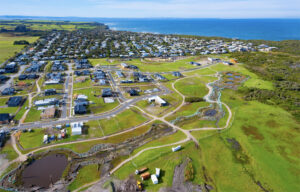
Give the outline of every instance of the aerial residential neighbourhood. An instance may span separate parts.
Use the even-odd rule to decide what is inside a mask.
[[[299,98],[299,41],[284,41],[246,40],[231,38],[160,34],[112,30],[106,25],[98,22],[50,21],[28,20],[0,20],[0,50],[0,65],[0,191],[169,191],[181,192],[196,191],[299,191]],[[8,48],[1,48],[4,43],[13,50],[5,52]]]

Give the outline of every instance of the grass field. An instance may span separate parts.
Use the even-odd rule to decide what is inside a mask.
[[[24,48],[24,45],[13,45],[14,41],[21,40],[26,40],[31,43],[37,40],[38,38],[39,37],[21,36],[15,36],[8,34],[0,34],[0,63],[4,62],[5,61],[15,54],[15,52],[18,52]]]
[[[148,119],[141,114],[135,109],[129,109],[109,119],[103,119],[98,121],[98,126],[96,121],[87,122],[89,126],[90,124],[90,128],[94,127],[94,126],[98,128],[98,134],[96,135],[101,135],[101,134],[103,130],[104,135],[107,135],[133,127],[141,124],[147,120]]]
[[[207,77],[203,78],[205,77],[200,78],[196,77],[190,77],[192,78],[187,78],[180,80],[177,83],[176,81],[175,87],[178,91],[187,97],[203,97],[208,93],[208,89],[205,84],[207,83],[201,79],[206,79],[204,80],[208,81],[210,80],[205,80],[208,78],[212,81],[217,78]]]
[[[36,147],[40,147],[43,143],[43,136],[45,132],[45,130],[43,129],[35,129],[34,132],[31,132],[21,133],[19,141],[20,145],[25,149],[35,148]]]
[[[91,164],[93,165],[89,165],[85,166],[79,170],[78,174],[75,179],[68,187],[69,190],[72,191],[76,190],[77,189],[85,184],[90,183],[98,179],[100,179],[100,166],[96,164]]]
[[[41,110],[37,110],[35,107],[31,107],[28,113],[24,122],[26,123],[27,122],[33,122],[40,121],[40,116],[42,112]]]
[[[126,62],[126,63],[135,65],[143,72],[162,72],[179,71],[187,69],[195,68],[195,66],[191,65],[190,62],[193,61],[198,61],[200,58],[197,56],[193,57],[191,57],[173,62],[143,62],[139,59],[133,59],[130,61]]]

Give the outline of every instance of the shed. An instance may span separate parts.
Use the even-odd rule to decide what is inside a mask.
[[[154,174],[151,175],[151,179],[153,183],[154,184],[158,184],[158,179],[156,175]]]

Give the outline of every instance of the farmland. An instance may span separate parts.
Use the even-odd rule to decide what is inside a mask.
[[[14,41],[23,40],[25,40],[31,43],[32,43],[38,39],[38,37],[22,36],[13,35],[9,34],[0,34],[0,63],[2,63],[11,57],[16,53],[14,52],[18,52],[24,48],[24,45],[14,45]]]

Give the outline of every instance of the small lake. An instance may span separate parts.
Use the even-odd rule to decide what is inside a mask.
[[[206,110],[204,113],[205,116],[215,116],[217,113],[218,112],[214,109],[208,109],[210,110]]]
[[[58,181],[61,177],[63,172],[67,166],[68,165],[68,161],[66,156],[62,154],[52,154],[47,156],[46,156],[34,161],[30,165],[26,167],[22,174],[22,178],[23,186],[27,188],[29,188],[33,186],[37,186],[47,188],[53,183],[53,184]]]

